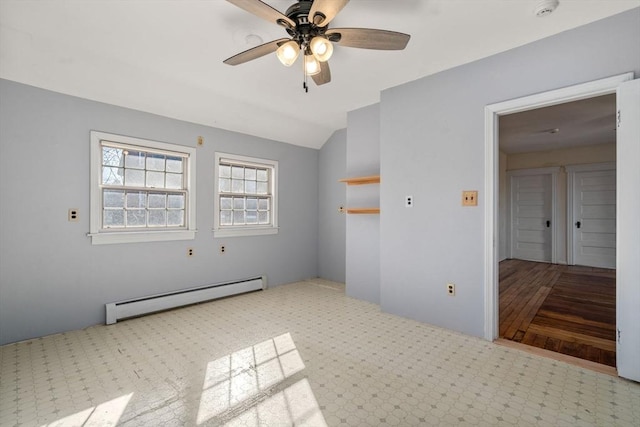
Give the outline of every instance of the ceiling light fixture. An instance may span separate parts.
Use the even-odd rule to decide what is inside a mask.
[[[310,54],[305,54],[305,74],[308,76],[312,76],[317,74],[320,73],[320,65],[318,61],[314,55]]]
[[[316,36],[311,40],[310,47],[312,53],[317,60],[321,62],[325,62],[329,60],[332,55],[333,51],[333,46],[331,42],[327,38],[323,36]]]
[[[290,40],[279,47],[276,52],[276,55],[282,64],[288,67],[292,65],[296,60],[299,55],[300,51],[300,47],[294,40]]]
[[[317,86],[331,82],[331,73],[328,62],[334,50],[334,44],[363,49],[388,50],[403,50],[410,39],[410,35],[394,31],[368,28],[329,28],[330,23],[350,0],[298,0],[288,8],[284,14],[272,7],[262,0],[226,0],[254,15],[283,27],[289,37],[277,39],[264,43],[228,58],[222,62],[229,65],[238,65],[274,52],[282,64],[286,66],[293,65],[302,52],[303,60],[303,89],[308,93],[307,77],[311,76]],[[256,42],[253,36],[251,42]]]

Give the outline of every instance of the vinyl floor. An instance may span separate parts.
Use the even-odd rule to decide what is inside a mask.
[[[271,289],[138,318],[35,339],[0,347],[0,425],[5,426],[308,426],[640,426],[640,384],[382,312],[378,306],[344,296],[344,285],[318,279],[280,286]]]

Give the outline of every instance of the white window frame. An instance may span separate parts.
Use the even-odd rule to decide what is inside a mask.
[[[278,161],[244,156],[226,153],[216,152],[215,156],[214,179],[214,227],[213,229],[214,237],[228,237],[245,236],[270,235],[278,233]],[[271,211],[270,213],[271,223],[267,225],[250,225],[220,226],[220,203],[219,180],[219,168],[221,160],[228,161],[246,166],[266,167],[271,169],[270,191],[271,193]]]
[[[92,245],[181,240],[191,240],[195,239],[196,224],[196,148],[137,138],[96,131],[91,131],[91,142],[90,153],[91,157],[90,170],[90,230],[89,235]],[[172,152],[187,158],[185,167],[187,199],[185,207],[185,227],[180,229],[150,229],[112,230],[102,228],[102,158],[102,141],[136,147],[142,150]]]

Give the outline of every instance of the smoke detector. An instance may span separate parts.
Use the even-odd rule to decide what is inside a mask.
[[[544,0],[539,2],[534,11],[535,15],[538,17],[545,17],[549,15],[557,8],[559,4],[559,0]]]

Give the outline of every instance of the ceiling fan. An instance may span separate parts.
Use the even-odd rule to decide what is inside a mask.
[[[331,28],[327,26],[350,0],[299,0],[288,8],[284,14],[260,0],[226,0],[254,15],[274,23],[283,27],[290,37],[274,40],[239,53],[223,61],[227,65],[238,65],[274,52],[283,65],[291,66],[302,52],[304,75],[303,89],[308,92],[307,76],[311,76],[317,86],[331,82],[331,75],[328,61],[333,52],[333,43],[348,47],[382,50],[401,50],[405,48],[411,35],[398,32],[378,29],[360,28]]]

